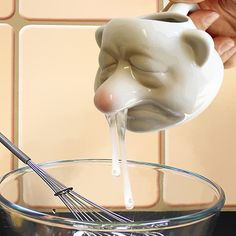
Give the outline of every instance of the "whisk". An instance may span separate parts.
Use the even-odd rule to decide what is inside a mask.
[[[76,219],[80,221],[95,222],[117,222],[124,223],[133,222],[127,218],[105,208],[93,202],[79,194],[73,191],[73,187],[68,187],[61,183],[50,175],[36,164],[22,151],[17,147],[8,139],[0,132],[0,142],[9,150],[19,159],[24,163],[28,165],[53,191],[55,196],[59,197],[59,198],[73,215]]]

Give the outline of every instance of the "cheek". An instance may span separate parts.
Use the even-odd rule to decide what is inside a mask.
[[[176,77],[171,77],[173,78],[167,80],[169,81],[163,86],[152,90],[152,98],[158,103],[167,109],[175,113],[175,112],[183,114],[191,114],[195,112],[198,101],[199,90],[195,83],[191,83],[191,81],[186,78],[177,79]]]

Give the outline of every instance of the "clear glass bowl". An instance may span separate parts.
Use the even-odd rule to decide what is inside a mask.
[[[103,236],[114,235],[119,236],[123,235],[170,236],[208,236],[212,235],[218,214],[225,203],[225,196],[223,190],[216,184],[203,176],[183,170],[167,166],[151,163],[129,161],[128,166],[135,206],[133,210],[127,210],[124,205],[123,194],[123,176],[115,177],[111,175],[111,159],[80,159],[40,164],[47,172],[67,186],[73,186],[75,191],[95,202],[134,220],[134,223],[93,223],[76,221],[48,187],[30,168],[26,167],[11,172],[2,177],[0,184],[0,235],[23,236],[45,236],[49,235],[58,236],[96,235]]]

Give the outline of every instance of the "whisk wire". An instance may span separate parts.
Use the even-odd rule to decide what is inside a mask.
[[[86,210],[85,203],[83,207],[84,208],[78,207],[75,203],[75,201],[72,201],[69,197],[72,194],[68,195],[68,193],[74,188],[70,187],[67,187],[55,179],[42,169],[35,164],[35,163],[30,160],[27,164],[42,178],[42,180],[46,182],[50,188],[54,191],[54,195],[60,198],[61,200],[67,207],[72,213],[77,220],[81,220],[92,221],[94,222],[94,219],[88,214],[86,214]],[[74,199],[74,200],[81,205],[83,204],[81,200],[80,202],[79,199]],[[97,218],[96,216],[97,220],[99,220],[98,216]]]
[[[92,208],[88,205],[79,199],[74,196],[74,192],[71,192],[68,194],[73,201],[74,202],[78,204],[74,204],[76,209],[80,212],[84,214],[86,217],[90,218],[91,221],[96,221],[92,219],[96,219],[98,221],[102,222],[102,218],[106,220],[107,221],[111,222],[110,220],[98,212],[96,212],[96,209]],[[94,218],[90,217],[93,216]],[[100,215],[101,218],[99,218]]]
[[[81,199],[85,202],[92,206],[96,209],[99,209],[100,211],[105,213],[113,219],[115,219],[119,221],[119,222],[123,222],[123,223],[127,222],[131,222],[133,221],[116,213],[93,202],[79,194],[75,192],[72,193],[78,198]]]
[[[27,165],[33,169],[35,173],[37,173],[39,177],[41,177],[42,180],[47,183],[48,186],[56,193],[60,191],[65,188],[66,188],[66,186],[57,181],[46,172],[42,169],[36,164],[32,161],[30,159],[27,163]]]
[[[122,223],[128,222],[132,222],[131,220],[107,209],[93,202],[79,194],[73,191],[73,187],[67,187],[51,176],[32,161],[30,159],[27,163],[48,185],[54,192],[54,195],[60,198],[61,200],[67,207],[72,213],[76,219],[82,221],[84,220],[93,222],[98,221],[103,222],[104,220],[108,222],[112,222],[112,219]],[[109,217],[104,216],[101,212],[106,213]]]
[[[123,223],[134,222],[129,219],[116,213],[109,210],[93,202],[79,194],[74,191],[72,187],[68,187],[61,183],[50,175],[36,164],[30,158],[1,133],[0,134],[0,142],[17,157],[24,163],[28,165],[53,191],[55,196],[59,197],[59,198],[65,205],[68,209],[74,216],[77,220],[84,221],[90,221],[94,222],[98,221],[103,222],[103,221],[110,222],[117,221]]]

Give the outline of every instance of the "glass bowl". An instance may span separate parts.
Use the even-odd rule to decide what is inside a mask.
[[[158,164],[133,161],[128,161],[128,167],[135,207],[131,210],[127,210],[124,205],[123,182],[123,176],[116,177],[111,175],[111,159],[81,159],[77,160],[69,160],[46,163],[39,165],[51,175],[67,186],[72,186],[76,192],[93,201],[134,221],[133,223],[82,222],[75,220],[65,207],[49,188],[30,168],[26,167],[10,172],[2,177],[0,183],[0,235],[21,236],[45,236],[49,235],[58,236],[79,236],[92,235],[106,236],[113,235],[120,236],[124,235],[169,236],[208,236],[212,235],[218,215],[225,202],[225,196],[223,190],[214,182],[198,174],[176,168]]]

